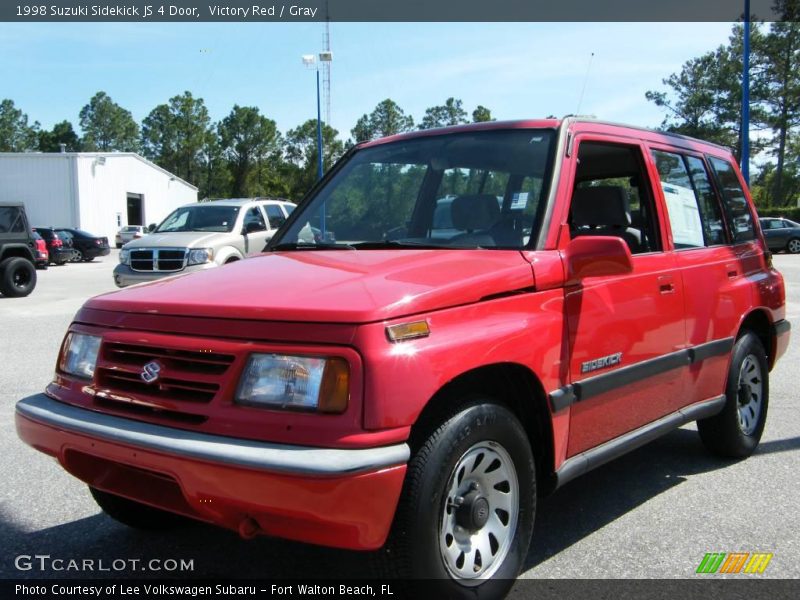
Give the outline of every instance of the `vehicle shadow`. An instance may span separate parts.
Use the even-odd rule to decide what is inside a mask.
[[[718,458],[708,453],[694,429],[680,428],[575,480],[538,503],[533,541],[523,568],[527,570],[550,558],[587,536],[655,497],[686,481],[689,476],[726,468],[737,461]],[[757,454],[796,450],[800,448],[800,437],[762,442],[757,449]]]
[[[351,552],[268,538],[245,541],[232,532],[201,524],[167,532],[148,532],[133,530],[115,522],[101,513],[37,531],[27,531],[16,523],[0,506],[0,538],[3,542],[5,560],[0,561],[0,578],[91,578],[116,577],[155,578],[173,577],[188,578],[353,579],[374,576],[374,553]],[[523,569],[530,569],[660,494],[682,483],[689,476],[724,468],[732,463],[709,456],[694,430],[679,429],[574,481],[539,503],[534,539]],[[140,559],[136,566],[129,563],[123,570],[93,571],[39,569],[35,560],[31,569],[21,570],[14,565],[18,555],[46,555],[66,561],[94,559],[96,568],[101,558],[107,569],[117,559]],[[146,563],[152,559],[192,560],[193,568],[187,571],[171,572],[146,570]],[[800,437],[763,442],[758,449],[759,454],[800,449]]]

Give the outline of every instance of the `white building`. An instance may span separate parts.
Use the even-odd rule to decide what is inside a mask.
[[[106,236],[113,246],[115,233],[123,225],[146,225],[159,222],[178,206],[197,201],[197,188],[135,153],[0,153],[0,201],[23,201],[32,227],[56,226],[80,228],[96,235]]]

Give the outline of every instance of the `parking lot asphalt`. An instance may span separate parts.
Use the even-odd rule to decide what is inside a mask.
[[[800,256],[779,255],[774,260],[787,282],[787,315],[795,327],[790,348],[771,375],[769,414],[764,437],[755,455],[745,461],[723,461],[706,454],[691,424],[578,479],[539,503],[533,542],[526,563],[523,578],[691,578],[706,552],[769,552],[775,555],[762,577],[800,579],[800,536],[796,533],[800,504],[800,412],[796,380],[800,354]],[[42,390],[51,377],[60,343],[72,316],[86,298],[115,289],[111,277],[117,253],[89,264],[71,264],[39,272],[39,285],[29,298],[0,300],[0,578],[23,578],[133,576],[304,578],[356,577],[369,575],[369,556],[264,538],[245,542],[233,533],[202,525],[166,533],[149,533],[130,530],[102,514],[84,485],[64,472],[55,461],[19,442],[14,427],[14,404],[20,398]],[[180,573],[142,571],[138,563],[120,572],[82,572],[16,568],[16,556],[37,554],[64,559],[143,560],[192,559],[193,571]]]

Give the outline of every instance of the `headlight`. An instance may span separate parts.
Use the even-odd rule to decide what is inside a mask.
[[[201,248],[199,249],[193,249],[189,251],[188,261],[188,265],[204,264],[213,261],[213,249],[209,248]]]
[[[94,374],[97,356],[101,341],[101,337],[74,333],[69,333],[65,341],[60,367],[62,371],[84,379],[91,379]]]
[[[121,248],[119,255],[119,262],[124,265],[130,265],[130,249]]]
[[[340,413],[346,411],[349,394],[349,366],[345,359],[334,357],[327,358],[270,354],[252,354],[249,359],[236,394],[236,403],[269,408],[308,410],[327,413]]]

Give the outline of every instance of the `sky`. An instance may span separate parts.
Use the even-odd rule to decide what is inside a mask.
[[[460,98],[470,113],[478,104],[488,107],[497,119],[533,118],[577,113],[643,126],[659,126],[664,112],[644,98],[645,91],[663,89],[662,79],[679,70],[685,61],[727,42],[731,23],[332,23],[331,123],[346,140],[357,119],[385,98],[392,98],[419,123],[427,107],[444,103],[449,96]],[[302,65],[300,56],[321,51],[324,25],[317,23],[0,23],[0,98],[11,98],[30,118],[48,128],[60,120],[69,119],[77,129],[79,111],[97,91],[103,90],[140,121],[157,105],[186,90],[204,99],[213,121],[223,119],[235,104],[257,107],[284,132],[316,116],[315,73]]]

